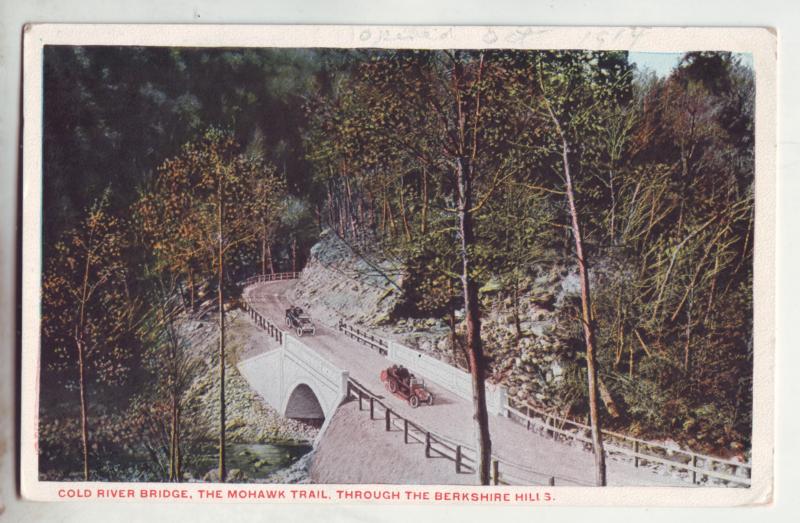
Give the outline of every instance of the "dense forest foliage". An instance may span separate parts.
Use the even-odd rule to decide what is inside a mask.
[[[637,70],[625,52],[232,50],[113,47],[47,47],[45,53],[43,346],[41,415],[44,453],[70,455],[72,472],[82,468],[84,478],[115,476],[98,464],[120,454],[144,424],[164,426],[160,455],[164,480],[179,480],[182,455],[190,446],[183,407],[190,399],[187,385],[194,368],[179,335],[181,319],[216,313],[219,331],[219,381],[225,383],[225,305],[237,297],[235,282],[254,273],[300,269],[322,228],[329,228],[364,258],[393,262],[403,295],[402,315],[445,318],[463,323],[463,365],[472,373],[481,480],[488,481],[489,437],[483,383],[497,365],[481,337],[482,289],[490,285],[517,303],[522,280],[546,268],[561,267],[578,276],[581,293],[560,308],[556,337],[573,357],[575,370],[552,405],[568,400],[574,413],[590,415],[597,449],[600,425],[689,441],[715,453],[749,448],[752,404],[752,300],[754,181],[754,81],[752,71],[729,53],[688,53],[667,78]],[[219,476],[225,478],[225,430],[219,430]],[[225,388],[220,386],[219,425],[225,427]],[[604,464],[598,461],[597,484],[604,484]],[[75,434],[57,436],[54,422]]]

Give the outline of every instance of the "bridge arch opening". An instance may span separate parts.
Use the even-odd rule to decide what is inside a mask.
[[[287,401],[284,416],[319,428],[323,425],[325,418],[325,414],[317,396],[311,388],[305,384],[299,384],[291,393]]]

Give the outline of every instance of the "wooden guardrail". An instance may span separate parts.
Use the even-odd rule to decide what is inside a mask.
[[[353,378],[349,378],[347,388],[347,397],[357,399],[359,411],[367,410],[371,420],[384,420],[384,431],[398,430],[403,432],[403,439],[405,444],[416,442],[424,445],[424,454],[426,458],[443,457],[453,462],[456,473],[474,473],[476,469],[477,455],[474,449],[432,432],[394,411],[381,399]],[[543,474],[493,455],[492,461],[491,478],[493,485],[556,485],[556,476]],[[574,481],[565,478],[565,482],[574,483]],[[529,476],[524,479],[519,473]],[[512,469],[516,469],[516,475]]]
[[[284,273],[279,273],[259,275],[252,276],[239,282],[238,285],[243,288],[256,283],[286,280],[299,278],[300,272],[282,272]]]
[[[385,356],[388,355],[388,345],[387,341],[355,327],[347,324],[341,319],[338,323],[338,330],[347,336],[375,350],[380,354]]]
[[[251,304],[245,292],[242,297],[242,309],[249,314],[251,318],[257,326],[267,331],[271,337],[280,343],[283,343],[283,332],[279,327],[259,313]],[[295,279],[299,277],[300,272],[286,272],[282,273],[278,273],[253,276],[237,283],[243,289],[249,286],[258,283]]]
[[[750,486],[751,465],[670,447],[611,431],[603,430],[604,450],[610,456],[614,454],[621,455],[630,459],[634,467],[638,467],[645,463],[654,463],[688,473],[686,478],[696,485],[702,477],[712,478],[744,486]],[[556,416],[526,404],[509,405],[507,409],[507,417],[533,431],[560,441],[569,440],[578,441],[591,448],[591,426],[562,417]]]
[[[245,312],[247,312],[256,325],[268,332],[271,337],[281,344],[283,343],[283,331],[253,308],[251,304],[246,299],[242,299],[242,307]]]

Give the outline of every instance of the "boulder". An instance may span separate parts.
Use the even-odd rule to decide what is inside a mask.
[[[231,482],[239,482],[247,480],[247,477],[241,469],[236,468],[228,470],[227,477],[226,481]]]
[[[219,482],[219,473],[218,469],[215,468],[207,472],[203,477],[203,481],[217,483],[215,482]]]

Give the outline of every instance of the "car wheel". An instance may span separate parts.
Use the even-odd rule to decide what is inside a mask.
[[[303,332],[302,328],[298,327],[296,330],[298,337],[302,337],[303,336]]]
[[[429,406],[433,405],[434,401],[434,397],[432,393],[431,395],[430,392],[428,398],[426,402],[428,406]]]
[[[415,408],[419,406],[419,398],[415,395],[413,395],[409,397],[409,402],[412,408]]]
[[[396,381],[390,379],[388,383],[389,390],[393,393],[396,393],[398,388]]]

